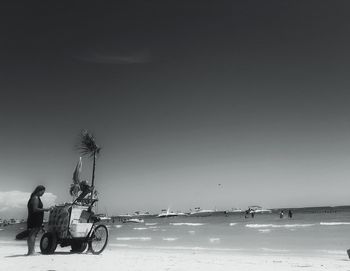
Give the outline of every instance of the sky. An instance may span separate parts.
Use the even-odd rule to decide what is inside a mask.
[[[267,208],[337,205],[350,205],[350,77],[350,22],[348,1],[188,1],[72,1],[36,2],[2,1],[0,7],[0,215],[25,215],[28,195],[39,183],[47,186],[48,205],[71,201],[69,190],[74,169],[80,155],[75,147],[81,130],[86,128],[93,133],[102,149],[96,168],[96,187],[99,192],[99,211],[112,215],[140,211],[160,212],[164,208],[187,211],[191,208],[217,209],[246,208],[250,205],[260,205]],[[83,156],[83,177],[91,182],[92,160]]]

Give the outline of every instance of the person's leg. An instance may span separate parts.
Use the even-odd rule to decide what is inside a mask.
[[[40,229],[41,228],[34,228],[30,230],[29,235],[27,241],[28,247],[28,251],[27,255],[34,255],[35,251],[35,240],[38,233]]]

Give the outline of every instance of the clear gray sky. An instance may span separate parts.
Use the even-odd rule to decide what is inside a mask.
[[[92,130],[103,149],[97,162],[96,185],[100,193],[100,211],[112,214],[139,211],[159,212],[163,207],[186,211],[194,207],[227,209],[257,204],[266,207],[291,207],[350,204],[350,146],[350,19],[349,15],[350,1],[190,1],[69,1],[31,2],[3,1],[0,5],[0,204],[0,213],[14,205],[14,191],[29,193],[38,184],[45,184],[57,203],[70,200],[68,190],[79,154],[74,148],[80,129]],[[92,161],[83,159],[84,177],[90,178]]]

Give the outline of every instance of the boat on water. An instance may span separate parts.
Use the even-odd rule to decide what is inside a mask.
[[[244,211],[242,209],[238,208],[233,208],[228,212],[235,213],[241,213]]]
[[[121,222],[126,223],[144,223],[144,220],[139,218],[128,218],[130,219],[125,219]]]
[[[178,213],[170,211],[170,209],[165,209],[161,210],[161,211],[160,215],[159,213],[157,217],[160,218],[173,217],[178,216]]]
[[[180,212],[182,211],[178,211],[176,212],[177,216],[188,216],[188,213]]]
[[[96,215],[100,220],[104,222],[108,222],[112,221],[112,218],[108,216],[105,214],[96,214]]]
[[[156,216],[153,214],[148,213],[150,212],[144,212],[136,211],[133,216],[135,218],[145,218],[152,217]]]
[[[248,213],[272,213],[272,210],[268,209],[265,209],[260,206],[248,206],[248,210],[246,210],[250,212]]]
[[[239,214],[244,212],[242,209],[238,208],[233,208],[230,210],[225,211],[226,216],[227,215],[232,214]]]
[[[213,210],[201,209],[200,207],[196,207],[194,211],[191,211],[189,215],[192,216],[202,217],[209,216],[213,215],[216,211],[217,210]]]
[[[9,224],[18,224],[21,222],[19,221],[21,220],[12,218],[9,220]]]

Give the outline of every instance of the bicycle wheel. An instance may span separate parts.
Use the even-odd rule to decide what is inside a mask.
[[[53,254],[57,246],[57,239],[55,234],[51,232],[46,232],[42,237],[40,241],[40,249],[43,255],[44,254]]]
[[[100,254],[105,248],[108,242],[108,230],[106,226],[104,225],[98,225],[97,227],[93,229],[89,243],[89,250],[94,254]]]

